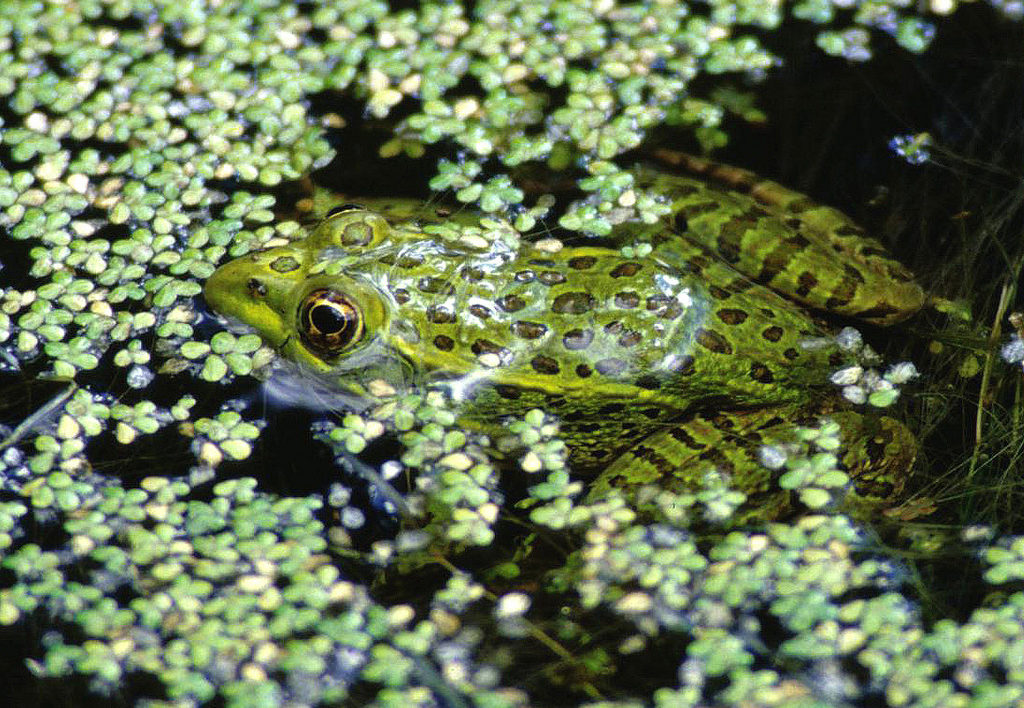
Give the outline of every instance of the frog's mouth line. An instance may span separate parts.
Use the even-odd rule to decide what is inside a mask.
[[[309,356],[324,367],[330,367],[330,362],[321,357],[317,349],[309,346],[305,339],[300,336],[300,348]],[[291,358],[285,348],[289,346],[294,335],[289,333],[280,344],[275,346],[275,351],[279,358],[287,360]],[[318,367],[314,366],[315,370]]]

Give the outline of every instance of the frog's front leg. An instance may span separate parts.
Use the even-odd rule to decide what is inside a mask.
[[[653,170],[641,170],[639,183],[672,199],[673,226],[680,234],[701,244],[755,281],[780,292],[805,305],[882,324],[892,324],[910,316],[925,304],[925,294],[908,270],[888,253],[884,246],[837,209],[815,203],[808,197],[746,170],[667,150],[658,150],[656,158],[700,179]]]

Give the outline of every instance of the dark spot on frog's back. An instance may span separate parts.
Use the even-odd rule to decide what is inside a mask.
[[[543,336],[547,331],[547,326],[543,324],[529,321],[516,321],[511,327],[513,334],[517,337],[525,339],[537,339]]]
[[[426,312],[426,316],[429,321],[436,324],[446,324],[456,322],[456,317],[454,313],[449,307],[442,305],[436,305],[428,308]]]
[[[531,365],[536,372],[545,375],[555,375],[559,373],[560,369],[557,361],[549,356],[537,355],[531,361]]]
[[[769,342],[779,342],[785,332],[782,328],[776,325],[772,325],[763,330],[762,337]]]
[[[716,311],[717,317],[724,323],[730,325],[735,325],[742,324],[748,317],[747,313],[743,310],[731,308],[723,308]]]
[[[523,390],[518,387],[510,385],[496,385],[495,390],[499,396],[508,400],[516,400],[520,398]]]
[[[575,270],[585,270],[591,268],[596,264],[597,260],[595,257],[589,256],[573,257],[568,262],[569,267]]]
[[[556,271],[546,270],[548,271],[542,271],[537,274],[537,280],[541,283],[547,286],[551,286],[560,284],[566,282],[566,276]]]
[[[507,354],[508,350],[501,346],[491,341],[483,339],[476,339],[471,346],[471,349],[474,354],[478,356],[482,354],[491,353],[497,354],[500,356]]]
[[[450,337],[443,335],[438,335],[433,340],[435,347],[442,351],[451,351],[454,346],[454,340]]]
[[[460,275],[464,280],[472,282],[478,282],[484,279],[486,275],[484,271],[480,268],[475,266],[464,266],[459,270]]]
[[[596,304],[595,298],[587,292],[566,292],[554,298],[551,307],[552,312],[559,314],[583,314],[593,309]]]
[[[423,254],[408,253],[403,253],[392,259],[390,264],[402,268],[408,269],[415,268],[423,264],[424,260],[425,260]],[[383,257],[380,261],[384,262],[387,257]]]
[[[751,365],[750,375],[752,379],[760,383],[768,384],[774,382],[774,377],[770,369],[765,364],[758,362],[753,362]]]
[[[695,373],[694,358],[689,355],[685,355],[670,365],[668,369],[682,376],[689,376]]]
[[[495,301],[502,310],[512,313],[522,309],[526,306],[526,302],[519,296],[514,294],[511,294],[500,297]]]
[[[618,339],[618,343],[620,347],[629,348],[635,346],[642,341],[642,335],[639,331],[631,329],[626,329]]]
[[[422,292],[430,294],[451,294],[453,290],[452,286],[444,279],[431,276],[427,276],[420,278],[417,282],[417,288]]]
[[[299,262],[293,256],[282,256],[274,259],[270,264],[271,269],[278,273],[288,273],[298,269],[300,266]]]
[[[627,362],[621,359],[613,358],[601,359],[595,363],[595,369],[600,373],[607,376],[613,376],[623,373],[628,367]]]
[[[624,291],[615,294],[614,301],[616,307],[624,309],[632,309],[638,307],[640,302],[640,297],[636,292]]]
[[[637,274],[642,268],[641,264],[634,262],[626,262],[620,264],[610,271],[610,275],[614,278],[631,277]]]
[[[696,339],[699,344],[710,351],[721,354],[727,355],[731,355],[733,352],[732,346],[726,338],[714,330],[702,328],[697,333]]]
[[[590,330],[575,329],[567,331],[563,337],[563,344],[566,349],[575,351],[585,349],[590,345],[594,338],[594,333]]]
[[[469,312],[480,319],[489,319],[492,315],[491,310],[485,306],[480,304],[474,304],[469,307]]]
[[[650,296],[646,299],[646,309],[655,313],[659,318],[666,319],[674,319],[682,313],[682,306],[676,299],[665,295],[659,294]]]
[[[797,294],[802,297],[806,297],[810,292],[814,288],[818,285],[818,279],[813,274],[808,271],[804,271],[798,278],[798,283],[799,285],[796,291]]]

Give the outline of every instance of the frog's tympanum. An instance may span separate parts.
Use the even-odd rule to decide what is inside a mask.
[[[600,470],[597,488],[655,483],[669,487],[691,486],[713,467],[755,500],[772,485],[771,474],[755,461],[764,440],[784,440],[795,424],[813,422],[823,412],[841,421],[848,451],[843,460],[863,497],[893,497],[915,453],[912,435],[891,418],[863,417],[845,408],[829,390],[828,375],[845,359],[811,311],[834,313],[880,324],[896,323],[922,307],[924,296],[911,274],[843,214],[742,170],[678,157],[698,178],[638,167],[636,185],[661,194],[672,211],[656,224],[624,221],[599,245],[564,246],[550,238],[530,242],[502,222],[422,211],[413,218],[387,206],[335,206],[305,239],[234,260],[219,268],[205,285],[205,297],[216,311],[252,326],[281,356],[336,390],[346,405],[363,410],[392,392],[446,388],[456,402],[463,425],[501,439],[505,419],[539,407],[557,416],[576,471]]]

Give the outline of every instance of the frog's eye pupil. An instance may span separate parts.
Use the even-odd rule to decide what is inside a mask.
[[[311,292],[305,297],[299,311],[299,329],[302,340],[313,351],[324,356],[335,356],[353,341],[358,341],[363,329],[361,313],[356,304],[342,292],[330,289],[320,289]]]
[[[328,211],[326,216],[329,218],[348,211],[359,210],[363,210],[364,206],[354,203],[347,203],[333,207]]]
[[[311,309],[310,316],[310,322],[321,333],[327,335],[335,334],[346,327],[347,321],[342,313],[334,305],[316,305]]]

